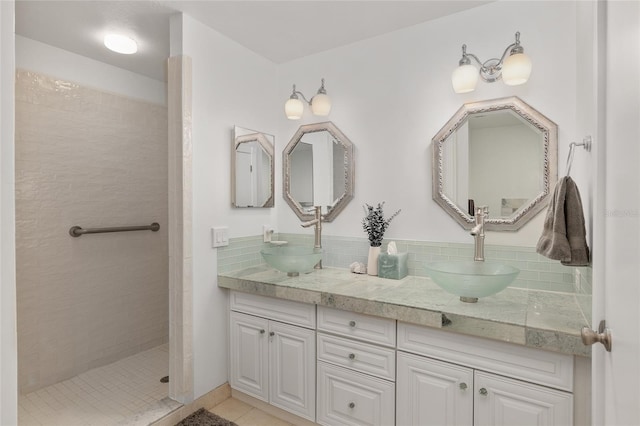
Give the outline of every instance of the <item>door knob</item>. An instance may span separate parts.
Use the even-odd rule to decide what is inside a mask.
[[[586,326],[582,328],[581,332],[581,336],[583,344],[588,346],[598,342],[603,344],[608,352],[611,352],[612,342],[612,338],[610,330],[606,328],[606,324],[605,320],[601,320],[599,324],[598,332],[595,331]]]

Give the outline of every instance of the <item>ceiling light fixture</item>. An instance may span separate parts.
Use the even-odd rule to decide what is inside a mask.
[[[323,116],[328,116],[331,109],[331,101],[326,92],[324,85],[324,77],[321,80],[321,85],[317,92],[318,93],[309,100],[300,92],[296,90],[296,84],[293,85],[293,91],[290,97],[285,104],[285,113],[288,119],[295,120],[300,119],[303,114],[304,106],[303,102],[299,99],[298,95],[308,103],[314,115]]]
[[[115,52],[123,54],[132,54],[137,52],[137,45],[136,41],[129,37],[119,34],[115,34],[107,34],[104,38],[104,45],[109,49]]]
[[[510,44],[505,50],[500,59],[494,58],[481,62],[476,55],[466,52],[467,45],[463,43],[462,50],[462,57],[459,62],[459,66],[452,72],[452,85],[456,93],[466,93],[475,90],[479,76],[485,82],[492,83],[501,79],[507,85],[518,85],[526,83],[531,73],[532,65],[530,58],[524,54],[524,50],[520,43],[520,32],[515,32],[515,43]],[[472,64],[470,58],[474,60],[480,66],[479,70]]]

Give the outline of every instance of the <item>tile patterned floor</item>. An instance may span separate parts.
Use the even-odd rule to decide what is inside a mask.
[[[249,405],[235,398],[229,398],[220,404],[209,410],[218,415],[234,422],[239,426],[295,426],[291,423],[286,422]]]
[[[181,405],[167,398],[168,392],[168,384],[160,383],[160,378],[167,375],[169,370],[168,343],[107,365],[88,371],[70,379],[19,397],[18,418],[19,426],[38,426],[135,425],[147,425],[156,419],[160,418]]]

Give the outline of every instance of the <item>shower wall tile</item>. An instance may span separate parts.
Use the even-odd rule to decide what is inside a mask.
[[[18,70],[16,74],[16,230],[19,384],[20,392],[29,392],[135,353],[168,340],[167,143],[167,112],[166,107],[123,97],[31,72]],[[73,239],[68,232],[70,227],[77,225],[85,228],[148,224],[160,222],[160,231],[86,235]]]

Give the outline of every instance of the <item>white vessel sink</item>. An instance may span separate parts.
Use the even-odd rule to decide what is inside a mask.
[[[472,261],[445,261],[441,262],[431,263],[425,265],[427,272],[433,281],[445,291],[459,296],[463,302],[477,302],[477,298],[493,295],[503,290],[514,281],[520,271],[512,266],[494,262]]]

